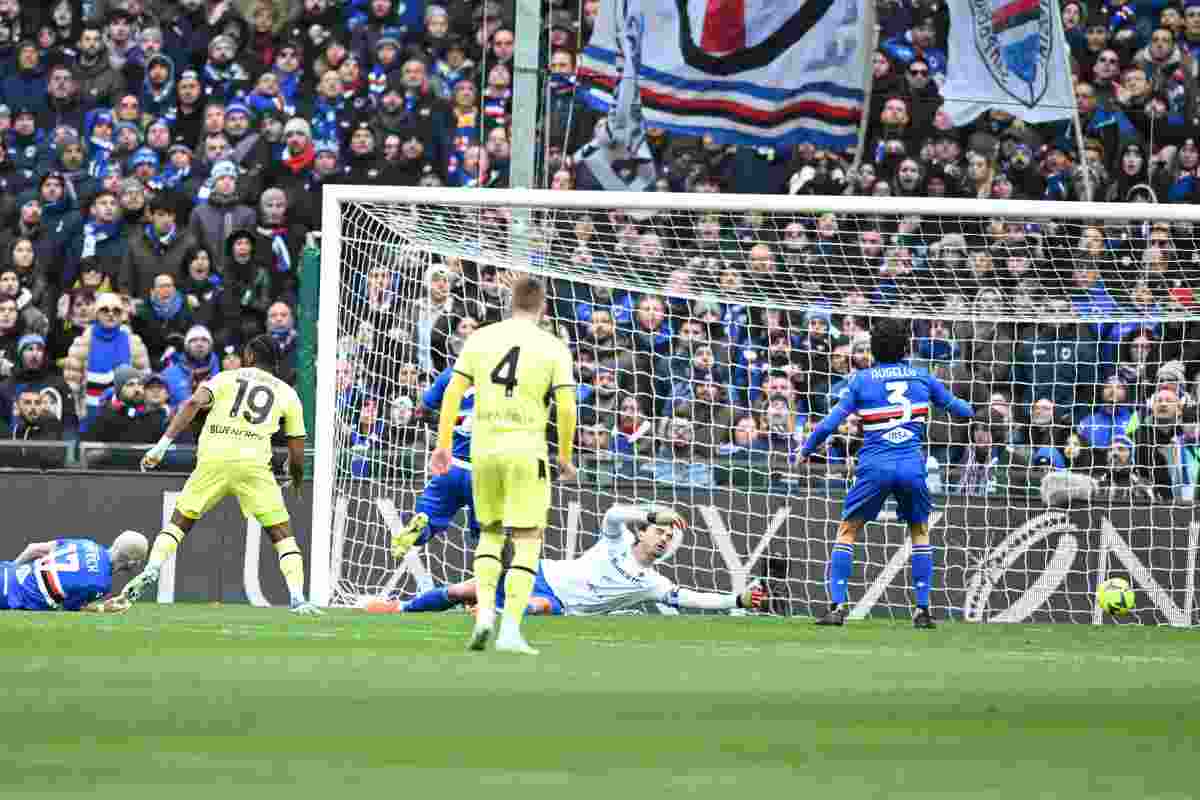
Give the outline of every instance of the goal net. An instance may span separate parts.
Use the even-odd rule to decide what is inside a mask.
[[[603,512],[615,502],[670,502],[692,521],[685,542],[660,571],[690,589],[729,591],[759,580],[769,589],[772,613],[804,616],[826,608],[826,566],[845,494],[853,483],[863,426],[880,423],[853,415],[808,463],[796,457],[806,433],[836,405],[854,371],[871,367],[871,320],[888,315],[912,320],[911,363],[928,369],[976,410],[968,423],[931,408],[926,425],[928,484],[934,500],[935,613],[968,621],[1102,622],[1094,588],[1107,577],[1127,577],[1138,594],[1134,621],[1194,625],[1199,527],[1193,506],[1200,469],[1195,373],[1200,361],[1197,332],[1198,216],[1190,207],[965,200],[335,187],[326,190],[320,319],[317,478],[314,511],[314,596],[330,604],[349,605],[469,577],[472,546],[463,519],[398,565],[389,554],[389,528],[411,511],[426,482],[431,433],[421,396],[471,335],[507,315],[508,284],[525,271],[542,277],[550,290],[544,325],[568,343],[576,361],[580,423],[576,448],[580,479],[556,484],[543,557],[568,559],[594,544]],[[851,615],[908,617],[912,603],[906,530],[889,501],[856,548]]]

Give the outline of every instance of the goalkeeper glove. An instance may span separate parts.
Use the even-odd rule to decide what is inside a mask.
[[[760,584],[754,584],[737,596],[737,607],[741,609],[754,610],[759,610],[764,606],[766,599],[766,593]]]
[[[682,515],[672,509],[656,509],[651,511],[647,515],[647,521],[651,524],[659,526],[672,526],[679,530],[685,529],[687,524]]]

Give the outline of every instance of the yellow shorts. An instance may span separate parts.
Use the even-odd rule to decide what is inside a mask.
[[[544,528],[552,496],[548,464],[546,458],[533,455],[494,454],[476,457],[472,461],[472,486],[476,518],[483,528],[499,524],[512,528]]]
[[[284,503],[281,489],[269,467],[260,463],[221,462],[208,464],[200,463],[190,475],[176,503],[176,510],[192,519],[199,519],[228,495],[235,494],[245,517],[255,518],[265,529],[288,521],[291,517]]]

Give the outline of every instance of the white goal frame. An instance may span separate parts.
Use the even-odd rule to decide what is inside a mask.
[[[902,214],[942,217],[977,218],[1011,217],[1029,221],[1047,220],[1093,224],[1133,219],[1200,225],[1200,207],[1181,205],[924,198],[726,194],[704,194],[355,186],[332,185],[323,189],[321,278],[318,332],[317,401],[314,431],[309,432],[316,449],[310,561],[312,602],[324,606],[330,604],[335,576],[335,474],[336,364],[339,324],[339,283],[342,254],[342,209],[345,204],[359,202],[411,205],[473,206],[552,211],[579,210],[670,211],[729,214],[763,210],[776,214],[814,215],[829,212],[841,215]],[[1162,320],[1199,319],[1200,313],[1163,313]],[[708,296],[683,292],[681,296],[698,300]],[[514,214],[514,228],[528,216]],[[788,307],[787,298],[781,298],[781,306]],[[635,290],[648,288],[629,284]]]

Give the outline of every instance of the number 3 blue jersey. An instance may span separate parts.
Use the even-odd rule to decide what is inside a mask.
[[[804,444],[802,454],[808,456],[854,412],[860,416],[863,429],[863,445],[858,454],[859,463],[908,460],[914,459],[924,463],[922,451],[926,423],[931,407],[948,408],[958,416],[967,417],[974,416],[969,404],[954,397],[940,381],[924,370],[899,363],[860,370],[851,377],[846,391],[836,407],[815,429]]]
[[[472,385],[467,391],[460,406],[460,413],[455,425],[452,444],[452,457],[464,461],[469,461],[475,401],[475,389]],[[454,374],[453,367],[444,370],[425,393],[422,399],[424,405],[435,412],[440,410],[445,392]]]
[[[0,563],[1,608],[28,610],[64,610],[75,611],[110,593],[112,588],[112,566],[107,548],[89,539],[59,539],[54,542],[52,553],[35,561],[19,565],[6,561]]]

